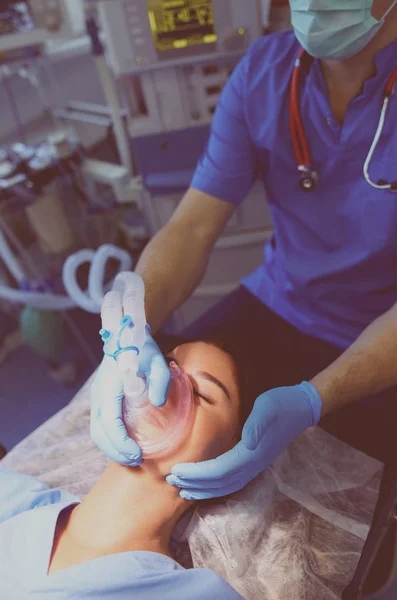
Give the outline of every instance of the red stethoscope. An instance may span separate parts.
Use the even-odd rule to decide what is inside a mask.
[[[290,93],[290,105],[289,110],[290,126],[292,141],[300,178],[299,184],[303,190],[308,192],[314,190],[318,181],[318,174],[312,165],[310,149],[303,124],[300,108],[300,97],[299,93],[301,73],[301,63],[302,57],[307,53],[301,48],[296,60],[291,80]],[[370,164],[383,131],[387,111],[390,99],[395,90],[397,79],[397,67],[388,79],[383,93],[384,99],[377,130],[363,168],[364,177],[371,186],[377,189],[389,190],[397,192],[397,181],[388,182],[382,179],[376,183],[370,178],[369,171]]]

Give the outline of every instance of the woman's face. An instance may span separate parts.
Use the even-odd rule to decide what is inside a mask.
[[[231,357],[221,349],[203,342],[192,342],[177,347],[166,357],[170,361],[174,361],[189,378],[192,384],[196,406],[196,412],[192,430],[187,440],[163,459],[156,459],[156,465],[159,471],[168,474],[175,464],[183,462],[198,462],[213,459],[231,449],[236,444],[239,427],[239,406],[240,402],[238,386],[234,363]]]

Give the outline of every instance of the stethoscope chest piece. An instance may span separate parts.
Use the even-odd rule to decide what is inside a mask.
[[[386,189],[389,189],[391,192],[396,193],[397,193],[397,180],[389,183],[387,180],[381,179],[380,179],[377,184],[378,188],[383,189],[387,186]]]
[[[303,165],[305,166],[299,166],[298,169],[301,172],[299,184],[303,191],[308,192],[312,191],[316,188],[318,181],[318,173],[310,166]]]

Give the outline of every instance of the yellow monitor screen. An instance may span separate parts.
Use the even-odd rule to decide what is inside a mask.
[[[168,50],[185,48],[190,46],[215,43],[217,39],[214,23],[212,0],[148,0],[148,15],[156,49],[161,52]]]

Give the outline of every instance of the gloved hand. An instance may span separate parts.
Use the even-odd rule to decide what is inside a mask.
[[[149,400],[155,406],[159,408],[166,405],[171,377],[170,372],[166,361],[157,344],[151,334],[150,326],[146,325],[146,341],[138,358],[139,372],[145,376]]]
[[[230,451],[215,459],[206,462],[179,464],[174,466],[171,474],[167,478],[168,483],[182,488],[180,496],[188,500],[197,500],[225,496],[241,489],[272,463],[283,450],[298,436],[308,428],[317,424],[321,416],[322,402],[318,391],[312,384],[305,382],[296,386],[279,388],[266,392],[257,398],[252,412],[243,429],[241,441]]]
[[[128,435],[122,419],[123,386],[118,365],[114,359],[105,355],[97,373],[91,392],[91,438],[98,447],[109,459],[127,466],[138,466],[142,461],[142,453],[139,447]],[[170,372],[167,364],[158,346],[152,337],[149,326],[147,329],[147,337],[138,359],[139,370],[145,376],[149,400],[154,406],[161,407],[166,403],[170,381]],[[120,321],[123,315],[133,315],[127,296],[122,298],[118,292],[112,291],[105,296],[102,308],[102,327],[111,332],[116,336],[120,328]]]

